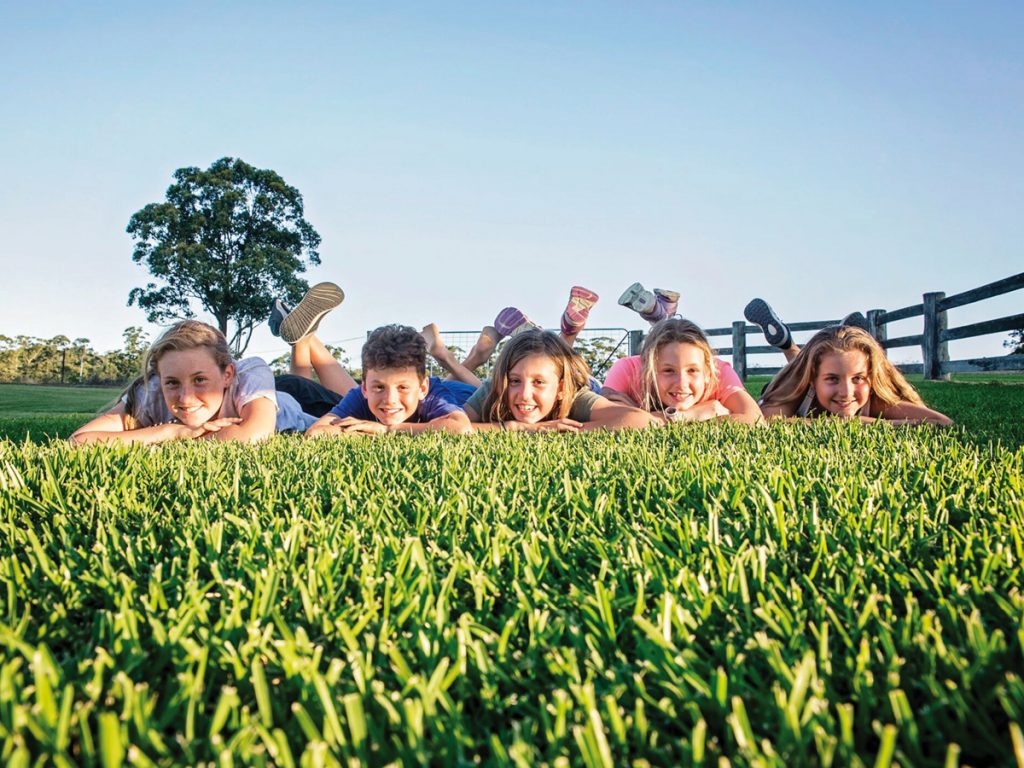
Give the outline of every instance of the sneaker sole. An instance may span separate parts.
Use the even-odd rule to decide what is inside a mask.
[[[770,307],[763,299],[755,298],[746,305],[743,312],[745,319],[761,328],[765,335],[766,339],[771,346],[777,346],[785,341],[786,335],[786,326]]]
[[[344,299],[344,291],[334,283],[326,282],[314,285],[282,322],[280,328],[280,337],[288,343],[293,344],[309,335],[316,330],[323,316],[341,304]]]
[[[638,311],[632,304],[645,290],[641,283],[637,282],[629,286],[621,295],[618,300],[618,304]]]
[[[639,283],[634,283],[619,297],[618,303],[640,314],[642,318],[652,323],[656,322],[664,317],[663,311],[660,307],[656,295],[652,292],[648,291]],[[645,310],[640,304],[640,299],[649,297],[649,308]]]
[[[571,289],[569,302],[563,314],[563,331],[567,330],[566,325],[571,329],[579,328],[585,324],[590,311],[599,299],[598,294],[580,286],[575,286]]]
[[[495,319],[493,326],[501,338],[509,336],[517,329],[529,322],[528,319],[522,311],[514,307],[506,307],[499,312]]]

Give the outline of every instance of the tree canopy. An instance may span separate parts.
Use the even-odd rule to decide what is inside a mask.
[[[227,157],[218,160],[205,170],[193,167],[178,169],[162,203],[150,203],[133,215],[126,230],[135,240],[133,261],[144,265],[157,281],[131,290],[128,301],[146,311],[149,322],[164,323],[193,316],[196,303],[211,314],[238,356],[246,349],[254,327],[267,319],[275,297],[284,297],[295,303],[309,286],[299,275],[310,265],[319,264],[319,235],[303,217],[303,200],[298,190],[288,185],[275,171],[254,168],[241,160]],[[229,334],[229,322],[235,325]]]

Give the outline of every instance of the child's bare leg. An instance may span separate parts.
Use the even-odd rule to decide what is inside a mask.
[[[357,385],[352,377],[330,353],[320,339],[313,334],[304,337],[292,345],[291,366],[291,374],[313,381],[315,372],[320,384],[338,394],[343,395]]]
[[[312,336],[307,336],[293,344],[291,350],[290,372],[294,375],[307,379],[314,380],[310,346]]]
[[[456,360],[453,354],[444,344],[436,324],[432,323],[424,327],[421,332],[426,344],[428,353],[450,374],[450,378],[478,387],[480,386],[480,379],[474,375],[472,371],[463,364]]]
[[[321,385],[334,392],[343,396],[358,385],[350,374],[330,352],[324,344],[315,334],[311,334],[308,338],[308,351],[312,366],[316,373]]]
[[[486,326],[482,329],[478,339],[463,361],[463,365],[472,372],[489,360],[495,351],[498,341],[498,331],[492,326]]]

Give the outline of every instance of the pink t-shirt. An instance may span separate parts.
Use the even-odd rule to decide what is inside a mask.
[[[641,383],[641,361],[639,356],[632,356],[617,360],[609,370],[604,383],[605,387],[626,394],[643,407],[644,399]],[[715,357],[718,374],[717,389],[705,391],[700,403],[715,400],[722,402],[738,391],[744,390],[744,386],[731,365]]]

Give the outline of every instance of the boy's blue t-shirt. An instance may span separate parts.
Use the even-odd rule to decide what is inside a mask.
[[[437,377],[429,377],[429,392],[419,404],[415,413],[406,421],[410,423],[424,423],[463,409],[465,403],[477,388],[460,381],[444,380]],[[368,421],[378,421],[369,408],[361,387],[355,387],[349,391],[339,403],[332,409],[331,414],[341,417],[351,417]]]

